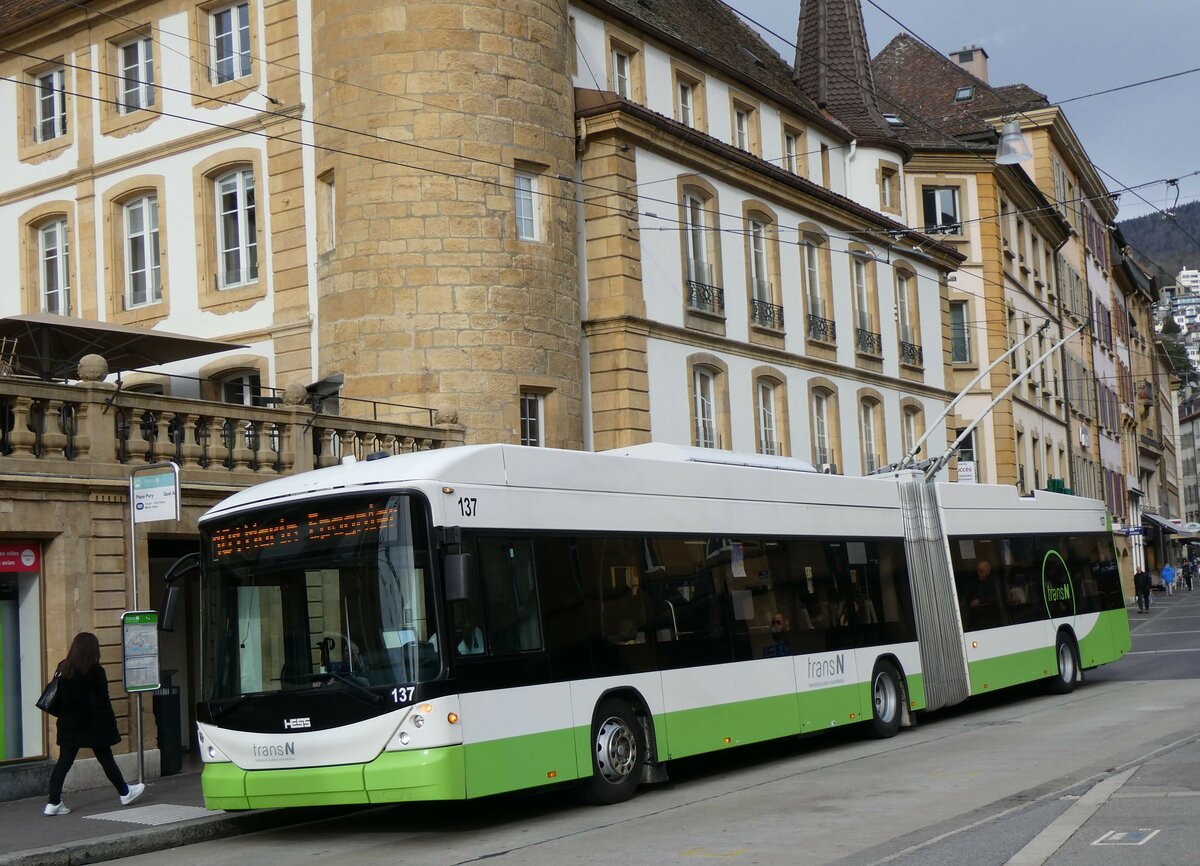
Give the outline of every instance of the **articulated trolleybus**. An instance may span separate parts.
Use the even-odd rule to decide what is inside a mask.
[[[202,698],[198,723],[206,805],[234,809],[299,805],[464,799],[574,780],[591,802],[618,802],[642,783],[664,780],[669,760],[853,723],[882,738],[911,723],[914,713],[1039,678],[1061,693],[1073,689],[1083,670],[1117,659],[1130,648],[1130,635],[1105,508],[1096,500],[1043,492],[1022,499],[1012,487],[930,483],[916,470],[864,478],[825,475],[800,461],[653,444],[596,454],[488,444],[392,456],[279,479],[239,492],[202,518]]]

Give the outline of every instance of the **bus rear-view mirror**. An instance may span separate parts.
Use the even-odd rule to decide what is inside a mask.
[[[468,601],[477,599],[477,573],[474,558],[470,553],[453,553],[445,556],[444,583],[447,602]]]

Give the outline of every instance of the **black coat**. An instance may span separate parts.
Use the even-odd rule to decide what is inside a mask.
[[[60,747],[83,748],[110,747],[120,742],[120,736],[109,695],[107,678],[101,665],[97,665],[88,672],[70,678],[60,677],[59,688],[59,710],[57,732],[57,743]]]

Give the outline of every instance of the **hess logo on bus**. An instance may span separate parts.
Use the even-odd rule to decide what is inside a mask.
[[[285,719],[283,725],[285,729],[306,729],[311,728],[311,722],[310,717],[298,717],[300,718]]]

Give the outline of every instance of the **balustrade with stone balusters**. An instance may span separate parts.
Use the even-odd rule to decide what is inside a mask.
[[[180,466],[182,480],[219,480],[224,484],[250,484],[270,478],[334,464],[349,456],[361,459],[378,451],[392,454],[433,449],[463,444],[463,431],[455,424],[432,426],[317,414],[306,404],[258,407],[120,391],[104,383],[59,384],[12,377],[0,377],[0,472],[100,478],[126,478],[130,466],[169,460]]]

